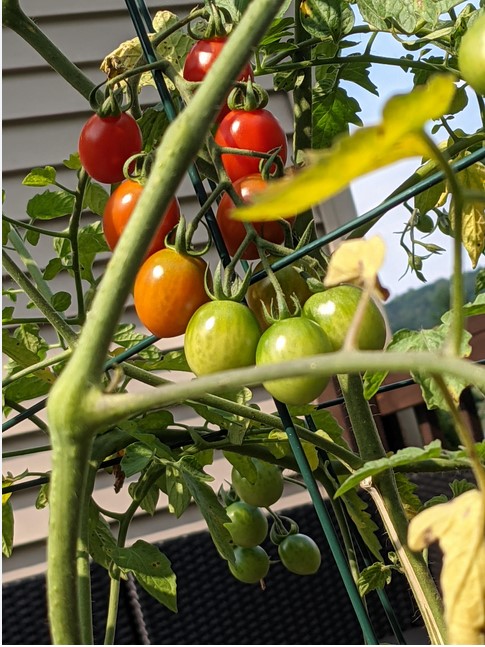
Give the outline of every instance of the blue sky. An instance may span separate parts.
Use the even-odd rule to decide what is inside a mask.
[[[403,229],[403,225],[409,219],[409,212],[403,207],[397,207],[386,214],[368,234],[379,234],[385,239],[388,249],[385,264],[380,275],[382,283],[391,291],[391,298],[412,288],[419,288],[423,284],[409,271],[404,277],[400,278],[406,267],[407,257],[399,242],[399,236],[394,233]],[[362,109],[360,116],[365,125],[372,125],[380,120],[383,105],[392,95],[408,92],[412,87],[412,74],[403,72],[400,68],[374,64],[371,71],[371,78],[379,89],[380,97],[375,97],[354,84],[346,84],[347,91],[358,100]],[[358,215],[362,214],[379,204],[409,176],[420,165],[418,157],[397,163],[363,177],[352,183],[351,188]],[[423,271],[429,283],[441,277],[447,278],[451,275],[452,259],[450,251],[446,251],[440,255],[434,255],[424,262]],[[474,132],[480,125],[479,115],[476,101],[470,94],[468,107],[456,116],[451,125],[455,128],[459,127],[468,132]],[[376,40],[372,50],[373,54],[398,57],[404,55],[405,51],[396,41],[386,35],[381,35]],[[427,240],[449,250],[451,246],[451,239],[435,231]],[[464,272],[472,269],[468,257],[465,252],[463,266]],[[442,130],[435,136],[438,142],[446,137]],[[483,256],[480,265],[485,267],[485,260]]]

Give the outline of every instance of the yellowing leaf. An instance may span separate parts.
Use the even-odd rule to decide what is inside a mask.
[[[378,236],[374,236],[368,240],[364,239],[348,240],[343,242],[331,256],[324,282],[326,287],[334,286],[344,282],[362,286],[376,287],[377,275],[384,261],[385,255],[385,242]]]
[[[485,247],[485,201],[473,201],[467,200],[464,205],[463,210],[462,235],[463,244],[470,258],[474,269]],[[483,192],[485,188],[485,166],[481,163],[477,163],[459,173],[458,179],[463,188],[472,191]],[[453,227],[453,209],[451,212]]]
[[[376,126],[361,128],[351,135],[338,138],[332,149],[308,153],[308,165],[302,170],[292,175],[273,182],[264,193],[259,194],[251,205],[234,210],[231,214],[235,219],[249,221],[267,221],[277,219],[288,212],[289,203],[295,213],[299,213],[343,190],[355,178],[407,157],[430,155],[427,145],[420,135],[421,130],[429,119],[434,119],[446,113],[455,92],[453,78],[448,75],[438,75],[431,78],[427,85],[416,86],[409,94],[393,97],[384,108],[382,122]]]
[[[290,447],[286,432],[276,430],[269,432],[268,439],[274,442],[268,443],[268,450],[277,458],[281,458],[285,456],[293,456],[293,453]],[[319,461],[318,454],[315,446],[307,441],[301,441],[302,447],[312,471],[318,468]]]
[[[421,550],[437,540],[443,553],[443,564],[441,579],[448,635],[446,644],[483,644],[485,637],[485,505],[483,493],[475,489],[467,492],[447,503],[437,505],[421,512],[410,522],[408,537],[409,547],[413,550]]]

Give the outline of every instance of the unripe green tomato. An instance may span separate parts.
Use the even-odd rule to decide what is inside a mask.
[[[485,94],[485,13],[482,13],[472,24],[464,35],[461,41],[458,53],[458,64],[460,72],[464,80],[479,94]]]
[[[241,499],[248,504],[258,507],[267,507],[272,505],[282,496],[284,484],[281,471],[277,466],[257,459],[252,459],[257,471],[254,483],[252,483],[233,467],[231,476],[233,488]]]
[[[256,350],[256,365],[261,366],[282,363],[288,361],[331,352],[332,348],[331,342],[319,326],[308,318],[299,316],[277,321],[273,324],[262,334]],[[310,374],[301,376],[273,379],[262,382],[265,389],[276,399],[288,405],[304,405],[310,403],[322,393],[329,381],[329,377]]]
[[[321,554],[317,545],[311,537],[300,533],[288,535],[279,545],[278,550],[279,556],[284,566],[291,572],[300,575],[311,575],[316,573],[320,567],[321,563]]]
[[[243,501],[237,501],[226,507],[226,513],[231,521],[224,524],[228,530],[234,543],[238,546],[250,548],[261,544],[267,536],[268,528],[268,522],[266,517],[260,508],[249,504]]]
[[[305,304],[303,310],[303,316],[315,321],[329,338],[334,350],[337,351],[341,349],[357,309],[359,301],[363,293],[361,289],[352,285],[343,285],[330,288],[322,292],[312,295]],[[357,336],[356,343],[357,347],[362,350],[379,350],[384,347],[387,333],[385,319],[375,302],[371,298],[366,307]]]
[[[250,548],[240,547],[236,547],[234,551],[235,563],[228,562],[229,568],[234,577],[244,583],[253,584],[257,583],[267,575],[270,565],[270,560],[268,555],[264,549],[260,546],[256,546]]]
[[[432,218],[428,214],[420,213],[417,221],[415,225],[418,230],[423,233],[429,233],[433,231],[434,227],[434,222]]]

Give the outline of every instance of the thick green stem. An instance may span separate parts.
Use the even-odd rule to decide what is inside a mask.
[[[48,604],[50,627],[54,644],[68,645],[75,644],[83,644],[84,630],[81,625],[77,551],[81,527],[80,511],[84,509],[83,502],[91,448],[91,442],[75,442],[61,433],[59,437],[53,438],[52,469],[49,506],[50,510],[48,545],[48,570],[47,574],[48,594]]]
[[[96,85],[86,77],[47,37],[39,28],[22,10],[17,0],[3,0],[2,4],[3,12],[3,25],[9,27],[25,40],[32,48],[36,50],[47,63],[61,76],[84,97],[87,99]]]
[[[433,644],[444,644],[445,628],[442,604],[438,591],[422,555],[411,552],[407,546],[407,535],[408,523],[397,488],[393,472],[389,470],[377,477],[366,487],[374,500],[387,531],[399,557],[404,571],[412,590]],[[358,374],[339,375],[340,385],[361,457],[366,461],[385,457],[385,451],[379,436],[369,405],[363,394],[362,380]]]

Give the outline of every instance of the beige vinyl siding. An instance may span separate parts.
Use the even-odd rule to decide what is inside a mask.
[[[72,185],[74,174],[63,167],[62,160],[76,150],[79,131],[91,112],[87,101],[54,72],[21,38],[7,29],[3,29],[3,187],[7,193],[3,212],[19,221],[27,221],[26,202],[37,191],[20,183],[28,171],[35,166],[53,165],[57,170],[59,182]],[[25,11],[68,57],[76,63],[93,82],[98,83],[104,78],[98,67],[101,60],[122,41],[133,38],[134,31],[124,4],[114,0],[99,2],[95,0],[62,3],[52,0],[25,0],[22,5]],[[36,488],[15,493],[12,498],[15,515],[15,546],[12,558],[3,560],[4,581],[44,571],[48,510],[35,510]],[[140,511],[130,529],[130,539],[139,536],[149,540],[158,540],[200,528],[203,524],[194,505],[178,520],[168,512],[166,498],[161,494],[156,514],[153,518]],[[3,451],[8,452],[48,444],[48,438],[31,421],[25,421],[4,434]],[[346,193],[318,208],[319,230],[332,229],[356,214],[350,194]],[[97,481],[95,498],[103,506],[121,511],[128,506],[128,482],[117,496],[113,490],[113,476],[101,471]],[[28,468],[32,471],[48,471],[50,467],[50,452],[4,460],[3,471],[18,474]],[[270,108],[281,121],[290,139],[292,130],[292,107],[287,95],[272,92],[270,79],[264,78],[261,83],[270,91]],[[190,219],[199,208],[189,179],[185,178],[177,193],[184,215]],[[45,237],[30,251],[43,269],[52,255],[52,239]],[[229,464],[219,458],[208,470],[214,476],[215,489],[229,476]],[[184,16],[192,7],[189,3],[175,2],[165,7],[158,3],[148,2],[152,14],[162,6]],[[176,420],[185,424],[197,424],[198,420],[193,411],[186,407],[177,407],[175,411]],[[308,495],[293,485],[284,490],[290,499],[284,505],[308,501]],[[64,273],[49,283],[52,291],[72,290],[72,280]],[[255,400],[264,410],[271,411],[275,407],[262,389],[255,389]],[[183,337],[156,342],[163,350],[181,347]],[[154,89],[143,90],[142,100],[146,105],[159,102]],[[139,324],[129,298],[123,320]],[[50,230],[61,230],[67,226],[67,218],[45,223]],[[102,273],[108,254],[97,259],[95,270],[97,274]],[[19,308],[15,316],[33,316],[33,311]],[[167,376],[173,380],[187,379],[191,376],[171,373]],[[98,217],[87,213],[83,225],[93,221]],[[4,287],[15,287],[4,273]],[[37,415],[45,421],[45,410]],[[74,304],[67,314],[76,312]],[[137,389],[144,388],[141,384],[132,386]],[[217,259],[211,254],[212,264]]]

